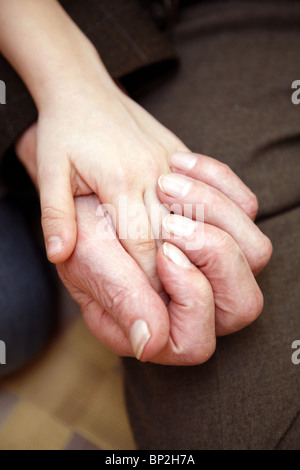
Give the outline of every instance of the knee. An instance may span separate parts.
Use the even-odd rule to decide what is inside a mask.
[[[0,234],[0,256],[1,260],[0,277],[0,338],[2,342],[2,350],[5,349],[6,357],[6,364],[0,366],[0,378],[18,370],[39,353],[53,332],[56,321],[55,315],[56,309],[55,283],[49,267],[45,259],[38,249],[31,235],[22,224],[22,219],[15,216],[14,223],[9,225],[9,239],[4,233]],[[18,222],[18,229],[16,230],[15,222]]]
[[[45,273],[39,273],[42,275],[31,284],[29,278],[23,283],[17,281],[14,285],[14,294],[6,291],[5,300],[2,295],[1,310],[1,339],[5,348],[6,358],[5,365],[0,367],[0,378],[16,371],[26,364],[40,352],[50,338],[55,326],[55,306],[51,288],[43,274]]]

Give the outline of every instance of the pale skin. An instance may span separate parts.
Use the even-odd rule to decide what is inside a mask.
[[[203,223],[175,215],[168,215],[163,219],[162,236],[165,244],[158,249],[156,260],[159,275],[163,288],[171,298],[167,307],[152,287],[149,280],[137,264],[120,243],[115,236],[109,239],[100,236],[98,222],[105,220],[96,195],[76,198],[78,234],[76,247],[71,257],[65,262],[58,265],[58,271],[63,282],[80,306],[87,326],[95,337],[116,354],[137,357],[142,360],[171,365],[187,365],[200,364],[208,360],[214,352],[217,335],[226,335],[245,327],[256,319],[262,310],[263,298],[253,273],[261,270],[269,260],[272,250],[270,241],[258,231],[249,217],[243,213],[238,221],[241,232],[249,230],[249,248],[255,247],[255,256],[249,257],[252,268],[239,245],[228,232],[221,229],[218,225],[204,224],[203,247],[201,236],[191,251],[187,249],[187,243],[196,240],[197,233],[203,229]],[[191,186],[184,197],[173,198],[167,195],[157,186],[157,191],[161,202],[176,203],[178,208],[186,202],[197,205],[199,194],[203,189],[203,181],[214,181],[220,192],[216,198],[226,198],[225,193],[231,193],[230,209],[234,199],[246,197],[243,183],[226,167],[222,170],[228,173],[229,182],[226,177],[220,183],[216,177],[220,172],[220,163],[213,159],[193,153],[196,163],[182,178]],[[35,124],[19,140],[16,147],[17,153],[34,181],[36,181]],[[131,332],[135,324],[141,320],[147,323],[150,336],[142,336],[142,340],[133,340]],[[254,205],[250,203],[247,210],[252,212]],[[101,224],[100,228],[105,232],[107,227]],[[187,235],[182,234],[187,224]]]
[[[23,135],[16,145],[16,151],[38,188],[41,201],[43,229],[49,260],[57,264],[62,279],[82,308],[85,319],[93,334],[117,354],[136,355],[141,359],[167,364],[192,364],[205,362],[214,351],[216,334],[229,334],[252,322],[262,310],[262,296],[253,275],[267,263],[271,255],[271,244],[253,222],[257,209],[257,199],[229,168],[213,159],[195,155],[193,167],[189,150],[179,139],[121,91],[109,76],[93,46],[54,0],[0,0],[0,38],[1,50],[25,82],[37,106],[39,114],[38,122]],[[172,243],[157,250],[155,241],[151,236],[151,223],[146,212],[152,204],[156,204],[161,203],[205,203],[205,241],[204,248],[183,254],[185,237],[175,239],[173,231],[184,221],[174,215],[164,223],[163,237]],[[139,216],[146,235],[143,239],[116,239],[100,246],[95,235],[96,216],[95,207],[102,203],[111,203],[117,210],[119,195],[125,195],[131,204],[140,203],[146,208]],[[167,308],[158,294],[165,290],[172,300]],[[187,237],[193,237],[202,222],[191,222],[194,226]],[[117,278],[112,259],[121,264]],[[147,329],[133,327],[141,320],[146,323]],[[170,173],[171,166],[177,173]],[[161,178],[166,173],[171,176]]]

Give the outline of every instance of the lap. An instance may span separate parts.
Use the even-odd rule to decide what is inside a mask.
[[[253,449],[294,448],[300,441],[299,411],[300,407],[299,389],[300,381],[299,367],[291,362],[292,342],[300,338],[299,317],[300,306],[299,291],[300,248],[298,235],[300,230],[300,191],[299,187],[300,165],[299,153],[300,147],[299,108],[291,103],[291,83],[300,76],[299,59],[299,30],[293,27],[296,16],[300,17],[300,9],[294,5],[289,12],[290,2],[279,2],[269,21],[264,21],[265,15],[259,3],[248,11],[247,1],[238,16],[225,1],[218,14],[213,1],[185,9],[174,38],[182,60],[181,69],[176,77],[141,99],[141,104],[178,135],[192,150],[207,154],[227,163],[238,173],[257,195],[260,203],[259,224],[273,242],[274,254],[269,266],[257,277],[265,298],[265,306],[261,317],[252,325],[239,333],[218,339],[216,354],[206,364],[190,368],[157,366],[152,364],[141,364],[132,359],[124,359],[125,380],[129,413],[138,446],[142,448],[172,449]],[[280,20],[280,8],[283,4],[288,8]]]
[[[0,365],[0,378],[14,371],[36,355],[44,345],[50,334],[55,323],[55,301],[52,277],[45,259],[31,230],[27,219],[16,198],[9,195],[1,197],[0,204],[0,333],[0,340],[6,344],[6,365]]]

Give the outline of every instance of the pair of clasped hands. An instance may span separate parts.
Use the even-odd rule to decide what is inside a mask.
[[[270,241],[253,222],[257,212],[257,200],[251,191],[227,166],[212,158],[190,152],[180,140],[120,90],[116,88],[110,102],[81,99],[71,108],[52,109],[40,114],[38,122],[25,132],[16,144],[16,152],[39,189],[42,212],[42,223],[49,260],[56,263],[60,277],[81,308],[87,326],[97,339],[116,354],[124,356],[136,356],[139,360],[170,365],[194,365],[207,361],[215,351],[217,336],[232,333],[253,322],[262,311],[263,297],[254,276],[269,262],[272,249]],[[129,208],[126,217],[139,228],[141,236],[118,239],[119,224],[123,214],[119,212],[119,199],[125,197]],[[161,237],[164,243],[159,244],[153,235],[149,213],[154,210],[162,213]],[[99,204],[112,205],[116,211],[114,232],[106,207]],[[184,204],[190,207],[190,218],[181,215]],[[202,220],[197,220],[199,204],[203,206]],[[141,208],[139,212],[130,212],[130,207],[137,204]],[[172,213],[164,213],[163,206],[172,208]],[[112,236],[102,236],[101,229]]]
[[[217,336],[232,333],[254,321],[262,310],[263,297],[254,277],[270,259],[272,248],[270,242],[253,223],[257,210],[257,198],[227,166],[211,158],[192,153],[177,137],[123,92],[111,78],[94,46],[56,0],[35,1],[0,0],[0,51],[12,65],[27,87],[37,107],[39,119],[15,142],[16,153],[36,185],[40,197],[43,229],[48,258],[57,265],[61,279],[81,308],[87,326],[97,339],[118,355],[135,356],[141,360],[170,365],[189,365],[203,363],[214,353]],[[154,233],[150,212],[163,216],[160,234]],[[125,221],[130,229],[130,236],[118,236]],[[189,217],[181,215],[184,205],[190,206]],[[120,200],[126,200],[128,210],[124,216]],[[204,206],[204,211],[196,211],[198,205]],[[172,208],[168,214],[163,204]],[[158,236],[166,243],[158,244]]]

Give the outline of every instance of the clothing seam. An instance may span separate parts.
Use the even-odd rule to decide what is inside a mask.
[[[85,34],[88,33],[94,32],[97,27],[98,29],[98,26],[107,20],[110,20],[115,14],[119,14],[129,10],[132,9],[133,5],[134,4],[132,4],[121,7],[114,12],[109,13],[104,7],[103,9],[105,12],[105,16],[99,20],[95,23],[94,23],[92,27],[86,28],[83,30]],[[101,5],[97,5],[97,8],[101,7]]]
[[[293,427],[295,423],[300,416],[300,412],[299,410],[291,421],[289,425],[285,431],[283,433],[279,439],[274,449],[275,450],[279,450],[279,446],[283,441],[286,436]]]
[[[99,7],[105,14],[106,12],[106,19],[112,23],[119,31],[124,38],[125,40],[132,50],[136,55],[138,57],[145,63],[149,62],[148,61],[148,57],[144,52],[136,43],[134,40],[126,30],[121,25],[117,20],[112,13],[107,13],[107,10],[104,5],[99,5]]]

